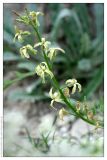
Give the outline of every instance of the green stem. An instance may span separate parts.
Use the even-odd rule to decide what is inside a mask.
[[[52,79],[52,80],[55,87],[57,88],[61,95],[63,99],[67,106],[68,107],[73,110],[73,111],[76,115],[76,116],[80,118],[86,122],[92,125],[96,125],[96,123],[92,121],[91,121],[88,119],[84,117],[79,113],[76,112],[76,110],[67,99],[64,95],[60,87],[59,86],[58,82],[55,77],[54,75]],[[30,22],[31,25],[35,31],[38,38],[39,42],[41,42],[41,37],[37,27],[33,24],[32,20],[30,20]],[[42,47],[44,58],[50,71],[52,71],[51,65],[49,64],[47,56],[43,48]],[[28,16],[28,11],[27,14]],[[28,18],[30,19],[30,17]]]

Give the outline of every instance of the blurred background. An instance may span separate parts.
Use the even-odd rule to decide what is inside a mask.
[[[4,43],[4,54],[3,58],[4,68],[4,156],[103,156],[103,131],[101,130],[94,134],[92,131],[93,127],[74,117],[66,117],[64,122],[56,118],[56,112],[49,107],[50,101],[48,94],[51,86],[48,82],[44,85],[41,84],[41,80],[36,74],[32,77],[32,72],[37,64],[43,59],[39,56],[32,56],[29,60],[20,58],[19,49],[22,45],[17,42],[13,44],[14,33],[15,35],[14,26],[17,24],[21,29],[30,30],[33,34],[27,38],[26,37],[25,44],[34,44],[37,40],[34,32],[30,28],[23,25],[20,25],[14,20],[18,17],[12,12],[13,10],[23,15],[25,7],[29,10],[40,11],[44,13],[44,17],[40,17],[40,31],[42,36],[47,38],[47,40],[51,41],[53,45],[57,45],[65,50],[67,54],[58,54],[56,59],[54,61],[54,72],[60,84],[64,83],[68,78],[76,78],[83,88],[82,92],[71,97],[83,101],[85,95],[87,103],[92,107],[94,113],[97,113],[103,120],[103,110],[104,106],[103,102],[104,92],[103,86],[104,72],[104,4],[83,4],[76,3],[68,4],[49,3],[43,4],[20,4],[4,3],[4,10],[3,14],[4,18],[4,22],[3,26],[4,30],[4,35],[3,39]]]

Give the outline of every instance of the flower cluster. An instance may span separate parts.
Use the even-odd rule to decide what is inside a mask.
[[[94,113],[93,113],[92,109],[89,106],[86,102],[82,102],[83,103],[79,102],[78,100],[76,104],[76,112],[79,113],[81,112],[84,113],[84,115],[87,117],[88,120],[96,120],[97,121],[97,119],[95,117]],[[95,125],[98,126],[98,125]],[[97,124],[97,123],[96,123]]]
[[[23,23],[27,25],[29,25],[30,22],[28,16],[21,16],[15,20],[18,22]]]
[[[73,87],[73,93],[72,93],[73,95],[76,91],[75,85],[76,86],[77,85],[79,89],[79,93],[81,90],[81,86],[78,82],[77,84],[77,80],[75,79],[70,79],[65,82],[66,85],[64,89],[63,88],[63,93],[65,97],[70,98],[70,92],[69,87]],[[49,96],[50,96],[52,100],[50,106],[55,109],[56,109],[53,105],[54,102],[57,102],[65,104],[65,103],[61,97],[61,96],[60,92],[57,91],[53,93],[52,90],[53,92],[53,88],[51,88],[49,92]],[[62,108],[59,110],[59,115],[61,116],[59,116],[61,120],[62,120],[64,119],[60,117],[65,117],[63,116],[67,115],[68,111],[66,109]],[[78,113],[80,110],[80,103],[77,101],[76,109]]]
[[[40,26],[38,19],[38,15],[39,16],[44,14],[41,12],[37,12],[34,11],[30,12],[28,13],[30,14],[22,16],[18,15],[20,17],[15,20],[22,23],[23,23],[27,25],[29,25],[31,21],[33,22],[36,27]]]
[[[53,78],[53,73],[49,70],[47,65],[46,62],[42,62],[35,68],[35,72],[38,73],[36,74],[42,78],[42,82],[45,83],[45,76],[48,75],[52,78],[51,79]]]
[[[24,40],[23,37],[26,36],[30,35],[31,33],[28,31],[19,30],[18,27],[15,26],[15,32],[16,32],[15,36],[13,40],[15,43],[16,38],[21,44]]]

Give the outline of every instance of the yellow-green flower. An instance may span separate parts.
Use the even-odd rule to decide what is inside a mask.
[[[40,26],[40,24],[38,20],[38,16],[40,15],[44,15],[43,14],[42,12],[37,12],[33,11],[29,13],[29,14],[36,26]]]
[[[13,40],[15,43],[16,38],[21,44],[23,41],[23,36],[27,36],[31,34],[29,31],[27,31],[19,30],[15,25],[15,33],[16,33],[14,38]]]
[[[41,62],[35,69],[36,72],[38,76],[40,76],[42,78],[42,82],[45,83],[45,76],[48,75],[52,78],[51,79],[53,78],[53,74],[49,69],[46,63],[47,62]]]
[[[50,48],[48,51],[48,56],[51,61],[56,55],[58,51],[62,51],[60,52],[65,53],[65,51],[63,49],[59,48]]]
[[[37,51],[29,44],[25,46],[24,45],[21,49],[20,47],[20,52],[21,56],[26,58],[30,58],[29,53],[30,52],[34,54],[37,54]]]
[[[69,114],[68,111],[63,108],[62,107],[59,111],[59,117],[62,121],[63,120],[64,116]]]
[[[78,81],[75,79],[70,79],[66,81],[67,88],[68,87],[70,87],[68,88],[73,87],[72,90],[72,94],[74,94],[76,92],[77,86],[80,93],[82,89],[82,88],[80,84],[76,82]]]
[[[63,103],[63,99],[62,101],[61,96],[59,92],[57,91],[53,93],[53,88],[51,88],[49,92],[49,96],[51,97],[51,100],[52,98],[50,106],[54,108],[55,109],[53,106],[54,101],[55,102],[58,102]]]
[[[45,38],[43,38],[40,40],[42,41],[34,45],[34,47],[42,46],[43,48],[44,50],[45,48],[46,53],[48,49],[50,44],[52,43],[50,42],[45,40]]]

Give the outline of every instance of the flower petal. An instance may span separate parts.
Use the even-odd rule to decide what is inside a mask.
[[[76,79],[69,79],[65,82],[68,87],[72,87],[77,81]]]
[[[53,92],[53,88],[51,88],[49,92],[49,96],[53,99],[53,95],[52,90]]]
[[[53,73],[48,69],[46,69],[45,72],[50,75],[51,79],[53,78]]]
[[[54,101],[55,100],[52,100],[50,106],[56,110],[57,110],[53,105]]]
[[[34,48],[42,45],[42,43],[40,42],[36,44],[35,43]]]
[[[78,83],[76,83],[78,87],[79,91],[80,93],[82,89],[82,88],[80,84]]]
[[[62,49],[60,48],[51,48],[48,50],[49,54],[48,52],[48,56],[50,59],[51,61],[53,57],[54,58],[56,55],[58,49],[60,51],[64,53],[66,52]]]
[[[76,84],[74,84],[72,89],[72,93],[73,95],[76,91]]]

